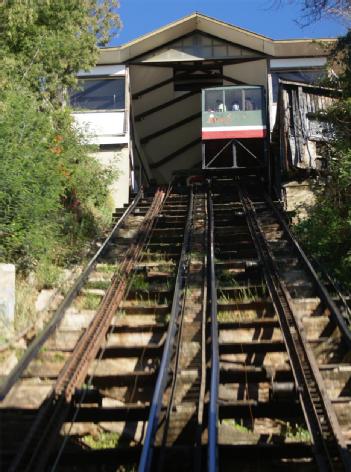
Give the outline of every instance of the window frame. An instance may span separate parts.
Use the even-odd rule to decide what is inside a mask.
[[[126,105],[126,75],[120,76],[114,76],[90,75],[86,76],[85,74],[81,76],[77,76],[78,81],[80,80],[89,81],[96,80],[94,81],[101,80],[115,80],[124,81],[124,108],[107,109],[109,108],[93,109],[76,109],[72,106],[71,102],[70,93],[69,96],[69,103],[74,113],[108,113],[125,112],[127,108]],[[80,89],[76,89],[74,92],[76,93]]]

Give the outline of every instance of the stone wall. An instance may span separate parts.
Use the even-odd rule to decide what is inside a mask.
[[[282,184],[282,191],[284,203],[284,207],[286,211],[295,213],[294,220],[297,221],[300,219],[306,218],[308,208],[312,206],[315,203],[316,193],[318,186],[314,180],[308,179],[309,180],[297,181],[292,181]]]

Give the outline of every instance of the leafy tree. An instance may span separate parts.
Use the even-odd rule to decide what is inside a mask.
[[[50,0],[46,1],[8,0],[0,4],[0,234],[0,261],[14,262],[24,272],[33,268],[45,260],[60,264],[80,255],[81,245],[86,243],[102,229],[102,223],[112,171],[101,166],[92,156],[95,148],[87,144],[87,137],[74,127],[69,109],[62,106],[64,90],[75,83],[77,70],[90,68],[95,64],[98,53],[97,41],[104,44],[109,40],[111,32],[119,27],[119,19],[115,9],[118,3],[114,0]]]
[[[106,45],[120,25],[119,17],[116,11],[119,2],[115,0],[51,0],[45,1],[23,0],[8,0],[0,3],[0,62],[2,66],[2,85],[11,86],[14,78],[22,78],[23,82],[38,94],[39,100],[48,99],[54,104],[62,102],[62,92],[64,88],[76,84],[76,73],[82,69],[88,70],[95,65],[98,57],[98,49],[97,42],[101,45]]]

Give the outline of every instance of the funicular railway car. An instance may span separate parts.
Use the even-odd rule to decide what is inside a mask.
[[[259,86],[239,85],[241,86],[229,86],[202,89],[202,169],[249,169],[264,166],[266,159],[267,114],[263,87]]]

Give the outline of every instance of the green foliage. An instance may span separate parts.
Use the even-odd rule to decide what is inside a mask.
[[[9,0],[0,4],[0,245],[0,261],[14,262],[19,270],[24,273],[37,268],[39,284],[46,288],[56,283],[57,275],[54,265],[63,265],[81,258],[84,247],[109,223],[107,216],[108,187],[113,177],[112,169],[104,167],[91,155],[96,149],[89,145],[86,136],[74,127],[69,109],[62,107],[66,88],[75,84],[77,72],[82,69],[88,69],[95,65],[98,52],[97,41],[104,43],[110,39],[110,32],[119,27],[119,18],[114,9],[118,6],[117,0],[69,0],[64,2],[57,0],[34,2],[30,0]]]
[[[19,332],[25,328],[31,323],[35,321],[36,314],[35,305],[35,301],[37,296],[37,292],[33,286],[26,281],[18,277],[16,281],[16,286],[15,325],[14,327],[16,332]]]
[[[1,236],[0,251],[0,260],[16,261],[19,268],[24,270],[33,268],[39,260],[50,254],[53,261],[60,263],[70,255],[76,253],[75,247],[81,242],[99,233],[99,222],[96,216],[97,210],[103,206],[107,196],[108,186],[113,174],[110,169],[104,169],[91,155],[92,148],[86,144],[85,138],[72,127],[70,115],[67,111],[61,109],[45,112],[38,112],[38,102],[28,89],[19,86],[16,91],[6,90],[0,94],[2,109],[0,116],[0,177],[2,184],[0,190],[0,232]]]
[[[83,441],[89,448],[94,449],[101,449],[114,448],[118,446],[119,441],[120,437],[117,433],[113,432],[102,431],[97,435],[91,435],[91,434],[83,436]]]
[[[96,295],[92,293],[85,293],[87,294],[82,294],[77,300],[77,304],[79,309],[86,310],[96,310],[100,304],[102,297],[98,295]]]
[[[40,100],[49,100],[54,103],[61,101],[64,88],[76,84],[76,73],[82,69],[87,70],[95,65],[98,55],[97,41],[102,45],[107,44],[112,35],[120,25],[119,17],[116,11],[119,2],[115,0],[59,0],[42,1],[22,0],[9,0],[0,3],[0,60],[2,64],[2,80],[7,86],[11,86],[14,76],[23,78],[33,91],[37,93]]]
[[[345,37],[341,38],[335,48],[331,59],[343,68],[339,78],[331,80],[330,85],[341,89],[341,99],[326,112],[325,118],[334,124],[335,137],[329,148],[328,176],[322,191],[318,194],[316,203],[309,213],[308,219],[298,225],[297,230],[306,248],[313,254],[342,282],[351,289],[351,97],[351,31]]]
[[[282,422],[282,429],[281,434],[287,439],[290,441],[307,443],[311,443],[311,436],[308,430],[305,425],[297,424],[290,424],[290,422],[286,423]]]
[[[3,105],[0,117],[0,177],[2,184],[0,190],[0,205],[1,259],[18,260],[22,266],[31,266],[34,260],[45,254],[46,250],[51,249],[58,231],[57,216],[60,209],[60,196],[64,191],[63,178],[59,171],[58,163],[50,149],[54,136],[54,131],[46,115],[38,113],[36,100],[31,97],[29,92],[23,89],[15,91],[7,91],[1,95]]]
[[[37,268],[36,273],[36,287],[39,291],[43,289],[49,289],[57,287],[60,283],[62,278],[62,269],[47,259],[43,259]]]
[[[247,427],[233,419],[224,419],[223,418],[222,423],[231,427],[235,430],[240,433],[252,433],[253,431]]]

